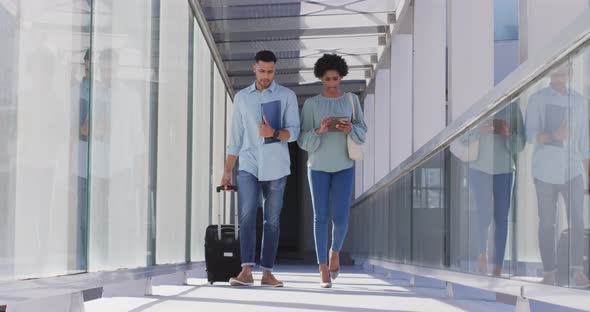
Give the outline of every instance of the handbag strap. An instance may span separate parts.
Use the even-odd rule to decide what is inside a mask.
[[[351,92],[348,92],[348,97],[350,104],[351,102],[352,110],[352,121],[354,121],[356,120],[355,113],[355,107],[353,99],[352,94]]]

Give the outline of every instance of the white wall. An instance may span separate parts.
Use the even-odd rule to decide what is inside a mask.
[[[157,180],[158,178],[156,249],[156,260],[157,264],[172,263],[185,262],[186,228],[186,215],[187,141],[188,106],[189,50],[189,14],[178,15],[187,8],[186,1],[180,0],[169,0],[161,4],[160,21],[160,55],[158,127],[158,165]]]
[[[413,79],[414,85],[414,111],[413,116],[414,120],[414,150],[418,149],[432,138],[446,126],[446,98],[445,94],[446,84],[446,1],[436,0],[415,1],[414,14],[414,56],[413,69],[414,75]]]
[[[391,124],[390,115],[390,108],[391,104],[390,97],[390,70],[385,68],[377,70],[375,77],[375,112],[375,126],[374,134],[375,142],[375,164],[374,168],[375,182],[377,182],[387,175],[390,170],[390,128]]]
[[[548,44],[565,27],[574,21],[576,17],[586,10],[590,9],[590,2],[587,0],[569,0],[565,1],[545,0],[520,0],[520,22],[521,60],[525,60],[531,55]]]
[[[458,117],[493,87],[494,83],[494,0],[453,0],[448,2],[449,20],[449,47],[448,51],[449,65],[449,99],[450,119],[454,120]]]
[[[390,121],[391,126],[390,133],[390,168],[393,169],[412,154],[413,123],[412,114],[412,64],[413,60],[412,47],[412,35],[396,35],[392,37],[391,50],[391,76],[390,81],[391,89],[390,94],[391,98]]]
[[[365,157],[363,161],[363,187],[365,191],[369,189],[375,183],[374,176],[375,152],[375,147],[374,149],[375,141],[375,94],[367,94],[364,100],[364,108],[365,120],[367,124],[368,130],[366,138],[365,149]]]

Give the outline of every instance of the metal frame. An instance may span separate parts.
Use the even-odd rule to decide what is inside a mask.
[[[222,79],[225,85],[233,101],[235,95],[235,91],[232,86],[221,56],[217,47],[214,39],[201,6],[198,0],[188,0],[189,5],[195,17],[207,44],[209,47],[214,63],[218,66]]]
[[[523,63],[493,89],[471,106],[471,108],[450,124],[443,130],[394,169],[385,177],[378,182],[352,203],[353,208],[372,196],[377,192],[395,183],[398,179],[407,174],[447,147],[456,139],[463,134],[471,127],[501,109],[533,83],[543,78],[543,74],[576,50],[590,41],[590,12],[585,12],[573,23],[564,29],[548,47]]]

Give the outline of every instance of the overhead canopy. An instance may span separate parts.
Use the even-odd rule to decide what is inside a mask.
[[[255,81],[252,66],[256,52],[264,49],[273,51],[278,57],[276,81],[293,89],[301,98],[321,92],[321,85],[313,74],[313,66],[317,59],[325,53],[335,53],[344,57],[350,67],[349,74],[343,82],[343,89],[348,92],[363,92],[373,74],[374,68],[386,44],[390,29],[395,20],[395,9],[399,0],[222,0],[201,0],[202,9],[206,17],[232,85],[236,91]]]

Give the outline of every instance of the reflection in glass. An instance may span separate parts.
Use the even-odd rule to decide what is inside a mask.
[[[90,22],[90,8],[87,3],[74,0],[55,1],[39,0],[22,0],[18,1],[1,1],[0,6],[0,38],[2,45],[0,56],[0,269],[0,280],[40,277],[81,272],[86,269],[84,239],[78,236],[84,232],[86,219],[83,203],[85,183],[78,169],[78,159],[86,156],[80,153],[79,117],[81,99],[88,98],[88,90],[80,87],[85,75],[82,64],[84,53],[90,44],[88,33]]]
[[[444,172],[443,168],[444,158],[444,153],[439,153],[429,160],[415,169],[412,176],[412,261],[417,264],[437,267],[441,267],[445,264],[444,253],[444,231],[445,227],[444,216],[444,185],[443,180]]]
[[[152,67],[151,43],[152,9],[151,3],[138,0],[122,1],[100,0],[94,2],[96,14],[94,20],[93,79],[92,114],[90,140],[90,182],[89,267],[92,271],[145,266],[153,257],[148,232],[148,198],[153,201],[153,194],[148,193],[149,115],[149,104],[152,99],[150,74]]]
[[[212,104],[211,100],[212,90],[212,58],[204,37],[196,21],[194,21],[194,48],[195,54],[193,74],[194,87],[193,94],[193,152],[192,192],[191,253],[192,261],[204,261],[204,242],[205,228],[209,225],[212,190],[211,185],[211,175],[206,173],[211,172],[211,124]]]
[[[543,266],[543,279],[541,283],[567,285],[569,272],[558,272],[557,258],[570,254],[571,274],[574,286],[584,286],[588,284],[587,275],[582,271],[583,251],[583,225],[584,175],[588,172],[584,165],[588,158],[588,101],[568,84],[573,73],[571,63],[567,62],[550,71],[550,84],[530,96],[526,116],[526,127],[527,141],[534,146],[532,161],[532,174],[536,191],[539,226],[539,248]],[[557,216],[560,195],[563,200],[563,204],[569,229],[564,229],[558,233],[559,224]],[[557,255],[557,249],[563,251]]]
[[[479,273],[488,275],[489,269],[488,264],[491,260],[493,267],[492,275],[501,276],[503,270],[508,233],[509,215],[514,187],[515,165],[516,154],[522,150],[525,141],[522,114],[518,103],[512,103],[473,129],[468,137],[470,147],[475,146],[471,154],[471,159],[469,163],[468,182],[472,197],[473,211],[475,215],[474,236],[470,241],[477,251],[477,264]],[[493,244],[488,244],[490,225],[493,225]],[[488,250],[490,245],[493,250]]]

